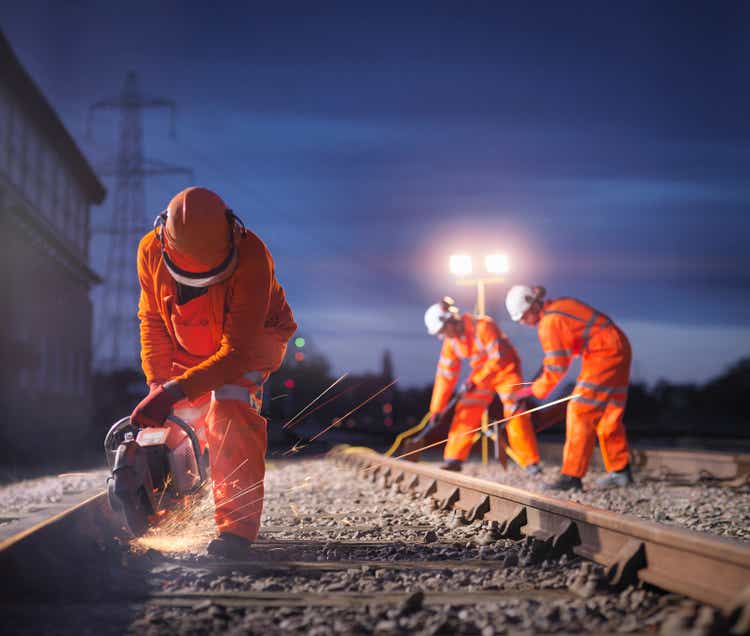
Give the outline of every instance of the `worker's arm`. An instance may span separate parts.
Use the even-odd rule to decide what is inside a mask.
[[[232,276],[227,294],[223,333],[218,351],[200,364],[190,369],[177,379],[180,387],[188,398],[192,400],[205,393],[236,379],[246,372],[260,369],[267,358],[264,326],[269,307],[271,291],[274,283],[273,263],[270,254],[261,241],[252,235],[240,240],[249,242],[241,247],[244,252],[237,269]]]
[[[539,324],[539,337],[544,353],[544,357],[542,373],[534,382],[531,388],[534,396],[540,399],[545,398],[555,387],[565,375],[569,367],[572,354],[566,343],[564,318],[556,315],[549,315],[543,317]]]
[[[445,409],[457,383],[460,370],[460,361],[456,355],[450,343],[449,339],[444,339],[437,368],[430,407],[430,413],[435,414]]]
[[[140,242],[137,258],[137,270],[141,289],[138,310],[140,324],[141,356],[142,366],[147,382],[152,389],[168,380],[171,374],[171,365],[174,353],[173,344],[158,308],[154,286],[154,279],[153,275],[156,265],[153,259],[153,254],[147,249],[150,242],[147,238]]]
[[[486,388],[492,388],[484,386],[487,382],[491,382],[500,372],[504,364],[502,353],[503,346],[500,340],[500,335],[497,329],[493,324],[482,322],[477,326],[477,334],[483,350],[487,356],[484,364],[473,372],[469,379],[475,386]],[[476,354],[481,353],[477,350]]]

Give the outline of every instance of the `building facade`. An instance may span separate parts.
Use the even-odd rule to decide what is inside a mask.
[[[0,452],[0,462],[22,465],[51,461],[37,455],[57,450],[64,457],[91,432],[92,401],[91,380],[92,307],[89,289],[100,280],[89,266],[90,206],[104,201],[105,189],[55,112],[18,60],[5,37],[0,32],[0,270],[2,274],[4,309],[0,314]]]

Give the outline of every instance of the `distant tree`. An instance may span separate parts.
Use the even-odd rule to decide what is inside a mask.
[[[392,356],[390,350],[386,349],[383,354],[382,365],[382,370],[381,374],[383,379],[385,383],[391,382],[394,378],[394,369],[393,365]]]

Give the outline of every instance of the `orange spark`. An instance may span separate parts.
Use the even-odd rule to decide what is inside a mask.
[[[342,421],[358,410],[363,406],[395,384],[399,379],[395,379],[389,383],[374,394],[352,409],[347,413],[345,415],[334,420],[332,424],[311,438],[309,441],[311,443],[337,425]]]

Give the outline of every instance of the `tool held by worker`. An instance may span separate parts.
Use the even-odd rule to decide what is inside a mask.
[[[135,537],[140,536],[158,519],[159,515],[184,497],[196,493],[207,481],[208,455],[203,451],[196,431],[185,421],[174,415],[170,415],[165,422],[166,426],[142,428],[133,425],[129,417],[123,418],[112,425],[105,438],[104,448],[111,475],[107,480],[107,495],[110,508],[117,513],[121,513],[128,528]]]

